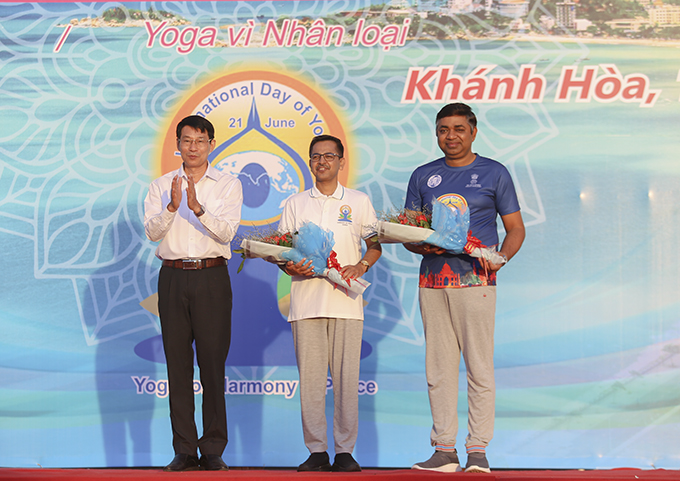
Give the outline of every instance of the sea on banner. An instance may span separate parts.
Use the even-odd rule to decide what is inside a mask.
[[[276,264],[284,264],[290,261],[297,263],[304,259],[312,261],[312,268],[314,276],[327,278],[335,287],[343,289],[348,296],[350,292],[361,295],[371,284],[362,278],[348,279],[343,279],[341,272],[342,267],[337,259],[337,253],[333,250],[334,244],[333,232],[324,229],[308,221],[295,233],[285,233],[277,232],[263,236],[253,236],[242,240],[240,249],[233,252],[242,254],[243,258],[260,258]]]
[[[456,207],[446,205],[440,201],[435,199],[433,203],[432,215],[426,212],[407,209],[396,214],[389,214],[383,215],[377,226],[379,243],[426,243],[440,247],[453,254],[465,254],[478,258],[483,258],[493,264],[504,264],[507,260],[497,252],[496,246],[488,247],[483,245],[480,240],[473,236],[469,228],[469,208],[462,212]]]

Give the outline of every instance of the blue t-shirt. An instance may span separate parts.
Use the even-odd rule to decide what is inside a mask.
[[[444,203],[455,206],[463,211],[470,208],[470,228],[472,235],[478,238],[486,246],[495,246],[499,243],[496,220],[498,215],[504,216],[520,210],[515,188],[507,168],[497,161],[477,155],[476,159],[469,165],[461,167],[452,167],[447,165],[444,157],[418,167],[409,180],[405,208],[431,212],[433,199],[438,199]],[[419,286],[430,288],[453,288],[496,284],[496,273],[487,273],[478,259],[463,254],[457,255],[445,253],[441,255],[432,254],[424,256],[421,263]]]

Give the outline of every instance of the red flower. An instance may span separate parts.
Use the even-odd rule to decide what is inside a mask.
[[[254,240],[258,240],[261,242],[281,246],[288,247],[292,247],[292,233],[276,234],[277,233],[259,238],[261,239],[254,238]]]

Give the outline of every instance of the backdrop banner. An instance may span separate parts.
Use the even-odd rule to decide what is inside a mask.
[[[275,230],[285,198],[312,186],[307,147],[314,134],[333,134],[345,141],[347,164],[340,181],[369,195],[380,214],[402,208],[409,176],[416,167],[441,156],[434,131],[436,112],[449,101],[470,103],[480,120],[474,151],[502,162],[513,175],[528,233],[523,248],[499,273],[495,346],[497,390],[495,436],[487,451],[492,468],[680,468],[680,259],[678,255],[680,190],[680,73],[680,6],[619,0],[613,3],[523,0],[346,1],[73,3],[69,2],[0,3],[0,245],[4,274],[0,282],[0,465],[58,467],[161,466],[172,459],[166,371],[156,305],[159,262],[143,228],[143,201],[151,180],[181,165],[175,139],[175,124],[189,113],[207,117],[216,126],[216,146],[210,164],[241,179],[244,191],[243,221],[233,249],[245,235]],[[296,466],[306,458],[300,421],[298,376],[287,317],[290,278],[262,259],[247,259],[240,273],[237,253],[229,263],[234,289],[233,332],[225,382],[230,440],[223,458],[233,466]],[[419,258],[397,244],[388,244],[378,264],[368,272],[359,395],[360,421],[355,457],[362,466],[405,467],[431,456],[424,338],[417,297]],[[460,448],[466,435],[465,375],[460,376]],[[196,368],[194,387],[199,408],[202,390]],[[332,382],[328,381],[328,415],[332,413]]]

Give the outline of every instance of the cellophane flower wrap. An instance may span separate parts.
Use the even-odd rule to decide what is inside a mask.
[[[333,251],[334,243],[333,232],[326,230],[310,222],[304,223],[293,237],[293,248],[283,254],[284,259],[297,263],[304,259],[311,260],[315,276],[325,277],[338,287],[344,289],[346,293],[352,292],[361,295],[370,284],[361,278],[347,280],[343,279],[340,273],[341,266],[337,261],[335,252]]]
[[[473,236],[469,228],[470,221],[469,216],[469,209],[465,209],[464,213],[452,206],[448,206],[435,199],[433,205],[432,226],[435,231],[425,242],[445,249],[449,252],[456,254],[466,254],[478,258],[483,258],[493,264],[504,264],[507,260],[497,252],[495,246],[491,247],[484,246],[479,239]]]
[[[286,258],[282,257],[283,253],[292,249],[293,243],[293,235],[288,232],[283,233],[278,231],[267,234],[263,234],[255,233],[250,237],[242,239],[239,249],[233,252],[242,254],[243,261],[236,272],[241,272],[246,258],[261,258],[269,262],[279,264],[287,262]]]
[[[381,219],[377,225],[378,241],[383,244],[390,243],[419,243],[423,242],[435,232],[430,227],[431,216],[424,212],[415,210],[408,209],[397,213],[391,211],[380,215]]]
[[[431,226],[434,232],[423,242],[443,248],[452,253],[457,254],[464,253],[464,249],[467,242],[469,227],[469,208],[462,214],[459,209],[453,207],[449,207],[437,199],[433,201],[432,222]]]
[[[425,213],[412,210],[408,210],[396,216],[391,216],[386,220],[378,223],[378,237],[380,243],[426,243],[440,247],[454,254],[465,254],[478,258],[483,258],[494,264],[502,264],[506,262],[505,258],[498,254],[495,247],[484,246],[469,230],[469,208],[462,214],[458,208],[446,205],[435,198],[432,203],[432,212],[431,223]]]

